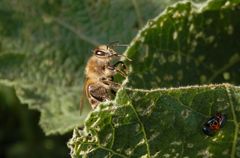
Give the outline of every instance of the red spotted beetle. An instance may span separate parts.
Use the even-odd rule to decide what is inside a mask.
[[[202,129],[205,134],[209,136],[214,136],[214,134],[220,130],[224,125],[226,121],[226,115],[220,113],[216,113],[215,115],[210,118],[209,119],[207,122],[205,122]]]

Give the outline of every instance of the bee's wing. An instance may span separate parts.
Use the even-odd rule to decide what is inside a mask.
[[[84,94],[82,94],[80,98],[80,107],[79,105],[80,109],[79,107],[80,111],[80,116],[82,114],[84,102]]]
[[[80,99],[80,107],[79,105],[80,112],[80,116],[82,114],[84,105],[86,102],[86,96],[87,98],[86,93],[86,87],[87,81],[85,78],[84,82],[82,92]]]

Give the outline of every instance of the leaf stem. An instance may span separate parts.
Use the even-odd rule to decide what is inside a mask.
[[[97,143],[98,144],[86,142],[82,142],[82,144],[91,145],[96,145],[97,147],[97,148],[105,150],[112,153],[113,154],[119,156],[123,158],[128,158],[126,156],[116,152],[108,148],[104,147]]]
[[[215,78],[226,70],[235,64],[240,61],[240,57],[237,57],[234,61],[230,62],[230,61],[225,65],[217,71],[215,71],[215,73],[211,76],[207,82],[207,83],[211,83]]]
[[[231,110],[232,114],[235,127],[235,131],[233,140],[231,154],[231,158],[234,158],[235,156],[237,141],[238,137],[239,127],[236,115],[234,109],[233,100],[232,102],[231,92],[228,86],[224,86],[226,87],[227,95],[228,95],[231,108]]]
[[[112,148],[114,143],[115,135],[115,129],[113,125],[112,119],[112,115],[111,117],[111,124],[110,122],[113,132],[112,131],[113,136],[112,134],[112,139],[110,147]]]
[[[102,147],[104,146],[98,146],[98,148],[108,151],[114,154],[115,155],[119,156],[123,158],[128,158],[126,156],[118,153],[108,148]]]
[[[133,109],[133,113],[134,112],[136,117],[138,121],[141,126],[144,137],[145,143],[147,148],[147,152],[148,158],[152,157],[150,155],[150,149],[148,141],[147,136],[144,125],[143,124],[141,121],[141,120],[138,113],[137,112],[134,107],[132,103],[129,103],[129,106]],[[129,95],[128,98],[130,98]]]

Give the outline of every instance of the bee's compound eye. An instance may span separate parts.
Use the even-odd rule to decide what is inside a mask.
[[[95,55],[100,56],[105,56],[107,54],[105,52],[101,51],[99,51],[99,50],[95,52]]]

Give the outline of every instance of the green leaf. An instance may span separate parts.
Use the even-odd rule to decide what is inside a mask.
[[[86,61],[91,54],[91,50],[100,43],[108,43],[114,41],[120,41],[120,43],[129,43],[131,39],[135,36],[139,28],[150,18],[154,17],[168,5],[175,1],[152,1],[148,3],[144,0],[134,0],[130,2],[127,0],[106,0],[97,2],[93,0],[85,1],[68,1],[50,0],[35,1],[29,0],[21,1],[15,1],[1,0],[0,5],[0,34],[2,35],[0,39],[0,83],[6,85],[14,86],[21,103],[28,104],[31,109],[35,109],[41,112],[40,124],[46,134],[64,133],[72,129],[76,126],[81,126],[89,109],[88,107],[81,117],[79,114],[79,104],[84,76],[84,68]]]
[[[167,89],[144,90],[128,89],[123,89],[119,92],[115,101],[103,104],[88,117],[85,124],[86,128],[82,131],[76,129],[72,138],[68,144],[72,152],[72,157],[79,157],[83,156],[92,157],[197,157],[230,157],[239,156],[239,141],[240,97],[240,88],[227,84],[220,85],[198,86]],[[224,127],[213,137],[206,136],[202,131],[203,124],[214,114],[220,111],[227,115],[227,121]]]
[[[235,72],[239,72],[240,58],[240,18],[235,18],[240,14],[239,1],[231,1],[221,0],[219,1],[212,1],[198,5],[189,2],[183,3],[178,3],[177,5],[167,8],[164,12],[154,19],[149,21],[147,25],[142,29],[132,42],[126,53],[129,58],[134,59],[131,63],[132,74],[130,74],[127,86],[137,88],[148,88],[182,86],[198,84],[220,83],[225,82],[236,84],[240,84],[240,75]]]
[[[118,92],[115,100],[111,102],[103,103],[89,115],[86,121],[84,130],[75,129],[73,136],[68,144],[71,149],[71,157],[184,157],[239,157],[239,125],[240,87],[227,84],[210,84],[215,83],[228,82],[234,84],[240,84],[239,68],[240,64],[240,19],[236,17],[240,14],[240,0],[220,0],[218,1],[210,1],[199,4],[188,2],[178,3],[173,6],[169,7],[162,13],[154,19],[149,21],[133,40],[125,53],[129,58],[134,59],[129,65],[131,72],[124,84],[126,86]],[[209,137],[203,134],[202,129],[203,124],[217,112],[221,112],[227,115],[228,119],[224,127],[213,137]],[[156,87],[166,87],[157,90]],[[187,86],[198,84],[200,86]]]

